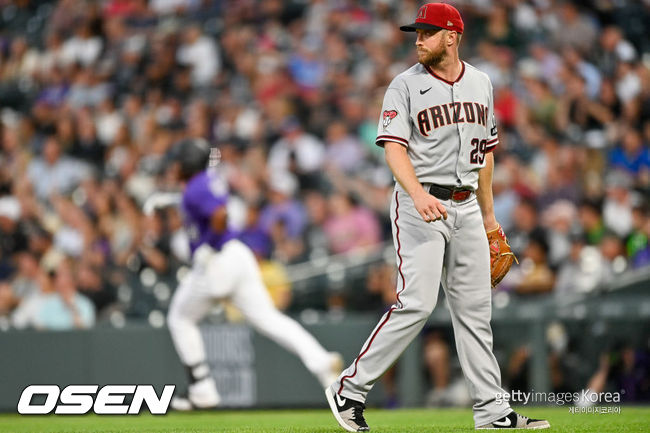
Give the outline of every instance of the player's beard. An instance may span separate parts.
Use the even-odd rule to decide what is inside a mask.
[[[418,61],[422,64],[426,66],[433,67],[437,66],[444,61],[447,56],[443,40],[440,44],[435,51],[429,50],[422,52],[418,52]]]

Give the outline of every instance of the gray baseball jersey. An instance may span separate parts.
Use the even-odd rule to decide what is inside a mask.
[[[489,249],[481,212],[475,193],[462,200],[441,200],[448,213],[448,219],[427,222],[419,215],[412,198],[397,182],[391,204],[392,229],[398,273],[397,286],[397,301],[380,320],[355,360],[331,387],[328,393],[363,402],[375,382],[390,367],[425,324],[436,304],[440,282],[445,292],[451,314],[459,360],[468,384],[469,392],[474,401],[474,417],[476,426],[481,426],[505,416],[511,410],[508,404],[499,404],[495,397],[502,392],[499,367],[492,351],[490,270]],[[485,166],[485,155],[497,145],[497,133],[493,110],[492,87],[487,75],[464,63],[455,83],[444,80],[422,64],[415,65],[394,79],[386,92],[376,143],[381,146],[388,140],[404,145],[419,181],[452,187],[478,189],[478,171]]]
[[[376,144],[382,146],[385,141],[394,141],[407,147],[409,156],[417,177],[421,183],[431,183],[453,187],[478,188],[478,170],[485,165],[485,154],[494,149],[498,142],[493,105],[492,86],[488,76],[467,63],[462,62],[462,69],[457,81],[451,82],[440,77],[428,67],[417,64],[397,76],[390,84],[385,94]]]

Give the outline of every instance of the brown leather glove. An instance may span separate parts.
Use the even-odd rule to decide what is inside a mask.
[[[504,232],[500,225],[497,228],[491,231],[487,232],[490,252],[491,276],[491,282],[492,288],[495,288],[496,286],[505,276],[514,262],[518,262],[508,243]]]

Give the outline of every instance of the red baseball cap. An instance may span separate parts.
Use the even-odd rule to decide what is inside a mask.
[[[430,3],[423,5],[419,10],[415,22],[409,25],[401,26],[400,30],[407,32],[413,32],[417,29],[430,30],[441,29],[452,30],[462,34],[464,29],[464,23],[458,10],[449,4],[443,3]]]

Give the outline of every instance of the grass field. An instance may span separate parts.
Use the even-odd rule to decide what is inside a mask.
[[[15,414],[0,414],[0,432],[23,433],[91,433],[154,433],[158,432],[181,433],[207,432],[308,433],[343,432],[328,410],[277,410],[273,411],[225,411],[198,413],[171,413],[165,416],[142,415],[138,416],[22,416]],[[551,422],[551,432],[650,432],[650,407],[624,407],[619,414],[571,414],[568,407],[538,408],[526,408],[521,412],[532,417],[544,417]],[[471,411],[466,409],[448,409],[384,410],[371,408],[365,412],[372,432],[415,432],[419,433],[436,432],[473,432]]]

